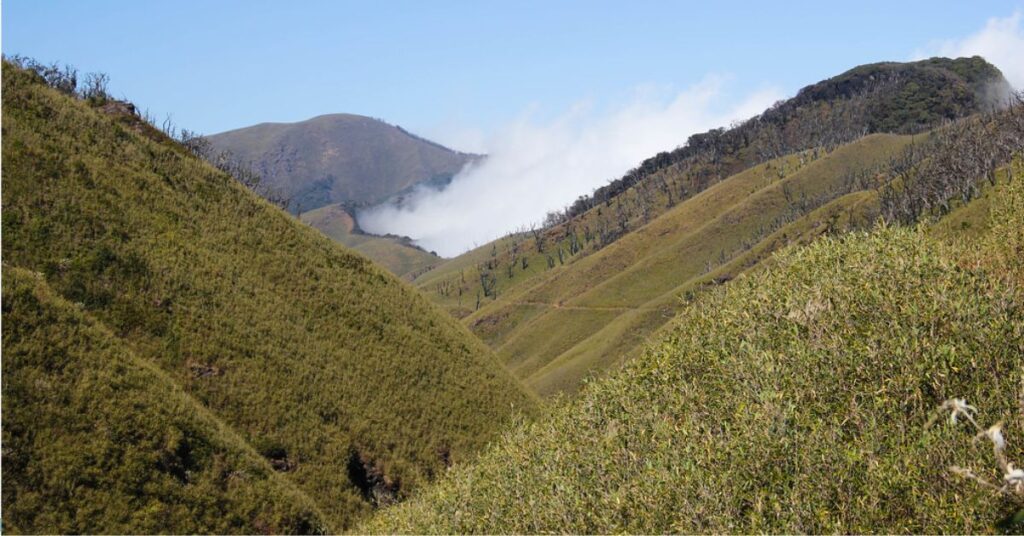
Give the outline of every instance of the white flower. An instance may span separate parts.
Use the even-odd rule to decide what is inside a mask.
[[[1007,463],[1007,471],[1004,476],[1004,480],[1006,483],[1005,487],[1013,489],[1018,493],[1024,493],[1024,469],[1015,468],[1013,463]]]
[[[1005,449],[1005,439],[1002,433],[1002,422],[1000,422],[979,433],[975,438],[975,442],[983,437],[988,438],[992,443],[995,451],[999,452]]]
[[[973,418],[973,414],[977,412],[976,408],[968,404],[965,399],[959,398],[946,400],[940,408],[950,411],[950,422],[955,425],[957,422],[958,415],[962,415],[973,424],[977,425]]]

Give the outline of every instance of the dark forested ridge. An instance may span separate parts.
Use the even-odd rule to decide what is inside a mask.
[[[565,211],[568,217],[578,215],[599,203],[606,202],[635,184],[669,167],[690,166],[688,192],[700,191],[709,184],[756,163],[814,147],[830,148],[870,133],[884,132],[904,134],[918,132],[958,118],[1004,105],[1012,90],[999,70],[980,57],[954,59],[936,58],[909,63],[886,62],[859,66],[833,78],[805,87],[793,98],[779,102],[760,115],[731,128],[720,128],[691,136],[681,148],[656,155],[621,177],[581,198]]]

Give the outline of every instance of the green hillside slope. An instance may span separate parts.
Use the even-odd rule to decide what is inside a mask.
[[[747,251],[701,276],[690,278],[675,288],[648,303],[617,316],[599,330],[529,374],[524,381],[539,393],[572,392],[580,388],[585,379],[619,365],[638,353],[649,338],[656,336],[670,320],[674,312],[682,308],[704,289],[726,283],[747,270],[758,270],[772,263],[772,253],[788,245],[809,243],[820,236],[869,227],[876,200],[872,192],[855,192],[839,198],[770,234]]]
[[[325,513],[328,530],[340,530],[376,505],[401,497],[450,464],[467,459],[515,411],[531,412],[535,401],[497,362],[486,346],[415,291],[360,256],[351,253],[261,199],[132,116],[61,95],[33,75],[5,63],[3,69],[3,258],[6,265],[42,273],[54,292],[102,324],[140,359],[147,359],[254,448]],[[17,497],[4,494],[4,513],[22,511]],[[12,466],[5,450],[3,467],[6,490]],[[31,403],[5,395],[4,404]],[[75,484],[52,480],[49,485],[75,488]],[[46,428],[38,433],[60,435],[62,430]],[[111,462],[97,457],[96,471]],[[5,361],[5,375],[18,372]],[[4,334],[15,328],[5,317]],[[57,504],[39,503],[37,508],[58,508]]]
[[[1024,176],[1019,175],[1000,197],[989,234],[962,247],[948,247],[922,230],[888,228],[825,239],[776,255],[770,268],[743,276],[699,297],[674,320],[671,330],[641,356],[554,410],[550,419],[518,426],[474,465],[453,471],[442,483],[403,505],[384,511],[361,529],[374,532],[449,533],[660,533],[664,532],[703,533],[968,533],[991,532],[1022,507],[1018,501],[953,474],[951,466],[967,467],[987,481],[1002,483],[1003,477],[989,441],[973,442],[976,431],[962,418],[952,424],[943,401],[961,397],[977,408],[981,426],[1003,422],[1008,460],[1024,460],[1024,296],[1009,282],[1024,273],[1021,250],[1024,239]]]
[[[853,175],[876,172],[913,140],[910,136],[872,135],[815,159],[807,155],[775,160],[735,175],[682,202],[644,226],[596,252],[538,276],[533,281],[507,292],[466,318],[466,323],[496,349],[510,370],[544,395],[577,388],[583,378],[622,361],[681,307],[683,294],[708,282],[731,278],[766,257],[769,252],[815,230],[817,234],[849,227],[851,217],[839,222],[838,216],[853,209],[860,215],[853,223],[864,224],[868,205],[848,206],[850,198],[824,211],[815,210],[844,195],[848,188],[843,182]],[[734,265],[727,273],[717,269],[756,248],[760,255],[742,265]],[[832,220],[832,228],[821,226]]]
[[[121,339],[50,289],[40,275],[7,266],[3,272],[4,358],[3,393],[3,495],[5,530],[16,533],[205,533],[316,532],[325,530],[324,520],[311,500],[286,479],[275,473],[270,464],[200,405],[148,359],[140,359]]]
[[[362,253],[397,275],[409,278],[424,272],[441,263],[442,259],[436,255],[416,247],[397,238],[370,235],[357,232],[357,223],[350,213],[340,204],[331,204],[300,214],[300,220],[315,228],[337,242]]]
[[[565,265],[600,250],[643,227],[662,214],[721,181],[760,164],[777,159],[771,171],[781,177],[799,165],[871,133],[917,134],[946,122],[985,111],[1005,101],[1009,87],[999,70],[980,57],[951,59],[941,58],[905,63],[881,63],[860,66],[832,78],[803,88],[795,97],[778,103],[759,115],[729,129],[716,129],[690,137],[682,147],[650,157],[628,173],[588,196],[583,196],[564,212],[563,219],[545,228],[495,241],[494,258],[483,258],[477,253],[493,251],[491,243],[423,274],[416,283],[459,318],[468,313],[463,297],[483,294],[482,304],[528,284],[539,273]]]
[[[679,309],[682,296],[728,280],[753,267],[779,247],[818,235],[867,226],[880,214],[889,221],[910,222],[948,211],[952,199],[973,199],[986,171],[1005,163],[1006,149],[1020,143],[1013,133],[987,145],[977,140],[1022,130],[1000,114],[986,113],[996,101],[1006,104],[1008,87],[998,70],[980,58],[936,59],[919,62],[868,64],[802,89],[798,95],[729,130],[719,129],[691,137],[684,147],[649,159],[621,179],[570,206],[560,224],[506,237],[449,261],[417,277],[417,285],[464,322],[497,351],[509,369],[543,395],[576,390],[582,379],[620,363]],[[969,153],[971,163],[960,167],[947,155]],[[944,153],[933,159],[928,157],[941,145]],[[865,132],[906,132],[919,134],[869,134]],[[942,125],[922,133],[927,125]]]

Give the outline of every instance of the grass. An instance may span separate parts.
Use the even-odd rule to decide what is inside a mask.
[[[716,278],[731,278],[769,257],[771,252],[807,234],[815,235],[865,225],[863,218],[852,218],[847,213],[867,214],[872,204],[858,204],[862,196],[849,197],[825,210],[819,209],[793,213],[798,198],[830,200],[842,197],[841,184],[850,173],[881,168],[914,138],[877,133],[814,159],[808,154],[795,155],[756,166],[720,182],[682,202],[644,226],[600,250],[543,273],[510,289],[465,319],[466,324],[494,348],[511,371],[542,395],[576,391],[584,378],[598,374],[634,355],[647,337],[663,326],[680,306],[680,296]],[[730,264],[728,271],[718,269]]]
[[[544,253],[537,252],[532,238],[522,233],[500,238],[482,246],[477,247],[457,257],[446,260],[433,268],[417,276],[413,283],[435,302],[443,307],[457,318],[464,318],[495,301],[497,296],[507,296],[526,287],[550,270],[546,257],[554,251],[548,247]],[[481,294],[480,277],[481,272],[493,272],[496,276],[495,296],[489,297]],[[525,269],[519,260],[512,273],[512,277],[508,277],[507,267],[510,261],[510,251],[513,246],[519,248],[521,256],[526,256],[528,263]],[[497,262],[497,270],[481,268],[489,262]],[[477,306],[477,297],[481,300]],[[563,265],[556,265],[556,270]]]
[[[424,250],[404,244],[396,238],[382,237],[354,232],[356,224],[354,219],[340,204],[332,204],[301,214],[300,220],[312,226],[333,240],[365,255],[398,276],[408,278],[428,270],[442,261],[440,257]]]
[[[41,273],[55,295],[75,305],[135,355],[153,366],[279,470],[279,477],[313,500],[327,531],[339,531],[367,514],[383,499],[401,498],[452,464],[470,459],[515,412],[532,413],[536,400],[500,366],[492,352],[459,324],[415,291],[360,255],[352,253],[258,197],[154,131],[118,115],[110,116],[48,88],[33,76],[3,64],[3,257],[6,270],[15,267]],[[36,458],[75,459],[74,444],[61,428],[42,424],[19,432],[54,439],[32,444],[35,451],[3,455],[5,490],[16,485],[26,463]],[[41,497],[53,498],[22,506],[23,495],[3,495],[6,526],[29,526],[18,517],[31,509],[40,520],[64,508],[56,492],[86,493],[85,484],[44,478]],[[34,400],[5,380],[18,374],[17,362],[5,360],[4,405],[33,411]],[[100,453],[75,469],[88,474],[109,467],[117,461]],[[244,515],[235,502],[212,504],[210,516]],[[141,532],[146,525],[91,525],[93,532]],[[118,414],[117,399],[98,398],[96,411]],[[166,525],[187,527],[186,512],[174,510]],[[152,414],[141,412],[139,425],[158,430],[164,423],[145,421]],[[245,532],[261,531],[256,518],[246,518]],[[4,337],[19,327],[5,315]],[[60,526],[34,525],[35,530],[58,533]],[[5,436],[5,441],[29,441],[25,436]],[[77,425],[85,427],[92,417],[84,413]],[[158,466],[141,467],[157,476]]]
[[[886,228],[818,239],[808,246],[787,248],[768,266],[699,295],[643,353],[603,379],[589,383],[576,398],[559,401],[548,419],[517,425],[474,464],[453,470],[442,482],[405,503],[381,512],[358,530],[391,533],[660,533],[664,532],[793,533],[978,533],[1021,529],[1007,525],[1022,505],[950,472],[951,465],[973,467],[989,480],[1002,480],[989,444],[972,442],[972,429],[952,425],[937,409],[949,398],[962,398],[981,409],[980,422],[1004,421],[1009,460],[1022,459],[1024,420],[1024,299],[1015,283],[1024,271],[1024,181],[1017,177],[992,209],[992,232],[977,240],[950,245],[924,229]]]
[[[271,468],[270,464],[148,359],[141,358],[107,328],[50,289],[41,275],[7,266],[3,274],[4,331],[3,426],[5,530],[16,533],[232,533],[247,532],[304,533],[325,531],[324,516],[307,496]]]
[[[790,244],[805,244],[822,235],[850,229],[870,227],[869,222],[861,220],[875,202],[873,192],[856,192],[842,197],[781,228],[757,243],[754,247],[704,275],[688,279],[677,287],[635,309],[623,313],[586,339],[550,361],[523,380],[527,385],[542,396],[576,392],[586,380],[615,367],[638,354],[647,339],[656,335],[696,294],[739,276],[748,270],[759,270],[772,263],[772,253]]]

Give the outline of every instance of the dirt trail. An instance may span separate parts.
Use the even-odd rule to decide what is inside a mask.
[[[534,301],[518,301],[512,303],[512,305],[531,306],[541,306],[556,309],[591,311],[622,311],[645,310],[651,310],[656,308],[648,307],[626,307],[604,306],[586,306],[568,305],[561,303],[550,304],[550,303]]]

